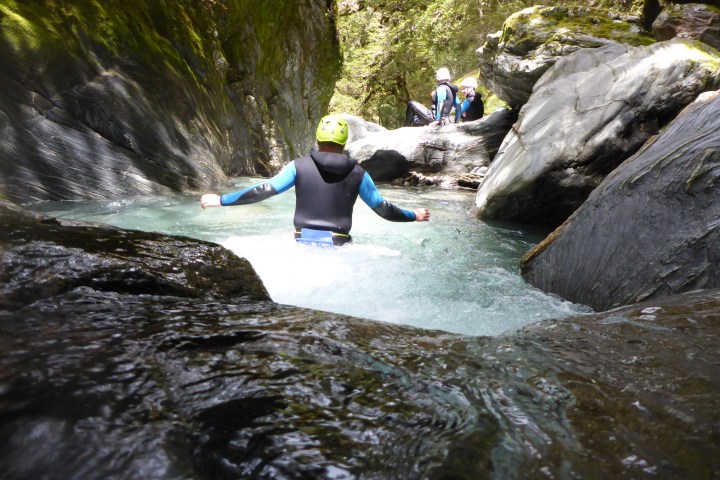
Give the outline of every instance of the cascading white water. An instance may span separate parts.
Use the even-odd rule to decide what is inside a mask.
[[[37,210],[60,217],[104,223],[126,228],[182,235],[220,243],[251,262],[275,302],[378,320],[471,335],[496,335],[542,319],[559,318],[590,311],[587,307],[570,303],[544,293],[525,283],[519,274],[518,259],[541,239],[542,235],[514,228],[489,225],[467,215],[473,199],[473,192],[379,186],[380,190],[387,200],[403,208],[429,207],[432,221],[423,223],[391,223],[377,216],[360,199],[356,205],[352,231],[354,243],[340,248],[316,247],[295,243],[292,233],[294,190],[257,204],[201,210],[198,196],[139,198],[117,201],[75,202],[47,202],[31,206]],[[258,183],[261,178],[235,178],[230,192]]]

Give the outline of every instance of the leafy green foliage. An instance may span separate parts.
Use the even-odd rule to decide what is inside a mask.
[[[504,22],[511,14],[538,3],[530,0],[338,0],[337,4],[337,24],[343,57],[343,71],[330,104],[330,111],[352,113],[390,128],[402,126],[406,103],[412,99],[429,105],[429,95],[435,86],[435,71],[441,67],[448,67],[455,81],[477,73],[478,63],[475,51],[484,44],[486,35],[500,30]],[[638,13],[643,2],[639,0],[596,0],[589,5],[625,12]],[[495,99],[489,98],[490,92],[480,87],[488,111],[503,105]],[[559,0],[543,1],[548,6],[570,4]]]

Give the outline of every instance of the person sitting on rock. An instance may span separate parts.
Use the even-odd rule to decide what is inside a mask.
[[[430,214],[428,208],[421,208],[411,211],[399,208],[384,199],[377,189],[369,174],[358,164],[343,154],[344,146],[348,139],[349,127],[345,119],[337,115],[328,115],[321,120],[316,131],[318,149],[311,151],[309,155],[294,160],[285,166],[278,174],[267,181],[240,191],[223,195],[203,194],[200,201],[202,208],[256,203],[288,190],[295,185],[296,204],[294,217],[295,239],[301,242],[341,245],[351,241],[350,231],[352,223],[353,207],[358,196],[376,213],[386,220],[399,222],[428,221]]]
[[[482,118],[484,114],[484,105],[480,95],[476,93],[477,83],[476,78],[468,77],[461,82],[461,90],[465,98],[460,107],[460,115],[462,122],[468,122]]]
[[[430,125],[446,125],[450,123],[450,113],[454,107],[457,121],[459,114],[459,100],[457,96],[458,88],[456,85],[450,83],[451,79],[448,68],[442,67],[436,73],[437,88],[431,93],[434,116],[434,120]]]

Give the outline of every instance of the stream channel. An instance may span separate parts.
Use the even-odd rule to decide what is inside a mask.
[[[523,254],[543,239],[547,233],[509,225],[492,225],[473,218],[469,213],[475,192],[407,188],[384,185],[378,188],[388,201],[408,210],[427,206],[431,211],[431,221],[424,223],[392,223],[379,217],[360,200],[356,204],[353,221],[353,243],[341,248],[325,248],[296,244],[292,234],[294,189],[257,204],[201,210],[198,195],[184,195],[81,202],[47,202],[31,205],[32,209],[57,217],[102,223],[125,228],[179,235],[216,242],[249,260],[263,281],[273,300],[280,303],[389,322],[476,336],[496,336],[543,319],[558,319],[591,311],[590,307],[574,304],[544,293],[526,283],[520,275],[518,263]],[[236,177],[222,193],[234,191],[264,181],[258,178]]]

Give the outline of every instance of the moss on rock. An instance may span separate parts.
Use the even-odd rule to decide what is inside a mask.
[[[605,10],[581,6],[567,7],[554,7],[534,6],[515,13],[507,19],[501,31],[488,36],[486,44],[478,51],[480,59],[481,81],[502,100],[512,107],[520,107],[527,101],[533,86],[543,73],[560,58],[582,48],[595,48],[610,44],[626,44],[634,46],[654,44],[654,39],[646,34],[639,24],[639,18]]]
[[[204,189],[225,180],[224,174],[271,174],[288,160],[310,149],[314,124],[324,114],[341,65],[331,6],[325,0],[284,0],[270,4],[239,0],[193,0],[178,3],[119,0],[77,2],[0,0],[0,73],[7,88],[0,95],[0,127],[9,129],[12,144],[0,148],[0,156],[22,157],[0,166],[0,189],[19,201],[47,198],[77,198],[75,195],[106,196],[159,193],[169,190]],[[108,153],[102,160],[121,172],[131,172],[120,182],[107,180],[101,173],[80,192],[76,186],[60,191],[55,187],[62,170],[47,167],[61,158],[76,165],[93,162],[88,168],[78,167],[89,174],[101,163],[96,159],[75,157],[82,151]],[[46,138],[55,139],[53,145],[42,144]],[[18,185],[3,186],[9,178]]]
[[[652,44],[656,41],[637,26],[638,19],[607,10],[580,6],[570,7],[546,7],[536,6],[525,9],[510,16],[503,26],[500,42],[515,45],[522,45],[523,49],[534,48],[540,45],[558,41],[562,42],[563,38],[572,34],[582,34],[598,38],[606,39],[635,46]]]

